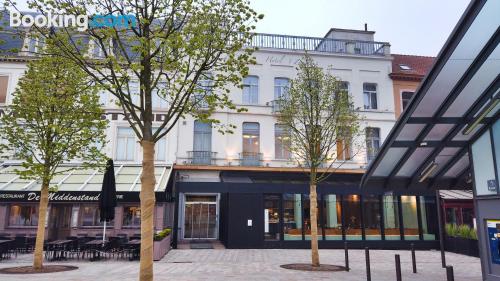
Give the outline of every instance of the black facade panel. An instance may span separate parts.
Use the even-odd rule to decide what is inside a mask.
[[[262,194],[250,193],[230,193],[226,196],[228,197],[227,220],[227,226],[230,231],[228,231],[226,247],[229,248],[262,248],[264,231],[263,227],[264,223],[263,218],[263,199]],[[251,226],[247,225],[251,220]]]

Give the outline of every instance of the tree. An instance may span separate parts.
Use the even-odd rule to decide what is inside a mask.
[[[256,62],[251,55],[253,49],[245,47],[252,36],[251,31],[255,28],[252,24],[263,17],[250,8],[248,0],[109,0],[103,1],[87,0],[28,0],[29,5],[41,14],[84,15],[88,11],[127,23],[102,27],[92,27],[80,32],[74,27],[60,27],[51,30],[34,28],[44,36],[52,32],[57,39],[56,44],[63,54],[82,69],[104,88],[115,96],[141,144],[143,153],[140,197],[141,205],[141,231],[140,280],[153,280],[153,214],[155,202],[154,193],[155,180],[154,173],[154,146],[157,141],[169,133],[179,119],[189,115],[204,121],[209,121],[222,132],[230,132],[235,127],[210,118],[211,113],[218,109],[238,110],[228,97],[229,85],[241,83],[241,78],[248,74],[248,65]],[[164,119],[158,127],[153,129],[153,101],[158,98],[169,104]],[[130,85],[134,81],[138,83],[138,90]],[[101,17],[93,16],[93,20]]]
[[[352,157],[355,143],[354,137],[359,133],[359,116],[355,111],[349,94],[344,88],[342,82],[318,66],[308,54],[299,61],[297,77],[291,81],[287,93],[278,100],[280,109],[278,117],[279,122],[289,134],[289,140],[286,144],[290,150],[292,156],[309,175],[312,265],[320,266],[318,247],[317,226],[318,217],[317,204],[317,194],[316,190],[318,183],[325,179],[344,163]]]
[[[59,56],[46,56],[28,63],[28,70],[20,80],[17,88],[14,94],[12,103],[0,120],[0,134],[4,140],[0,150],[14,152],[16,157],[23,160],[22,168],[15,171],[22,178],[41,181],[40,199],[36,240],[33,267],[38,270],[42,268],[44,239],[49,190],[52,180],[56,175],[76,169],[103,166],[105,156],[98,150],[104,144],[107,121],[100,119],[103,113],[100,106],[96,88],[86,73],[70,61]],[[71,166],[62,164],[74,160],[81,162],[81,166]],[[48,51],[57,52],[56,48],[48,46]]]

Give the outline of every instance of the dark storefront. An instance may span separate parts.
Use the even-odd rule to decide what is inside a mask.
[[[268,172],[256,173],[234,172],[230,174],[222,172],[222,182],[177,182],[176,228],[174,232],[178,241],[197,239],[218,239],[228,248],[310,248],[310,226],[309,187],[303,174],[272,173]],[[359,189],[360,175],[332,175],[326,182],[318,186],[318,204],[319,216],[318,227],[320,248],[342,248],[345,241],[350,242],[351,247],[365,247],[389,249],[406,248],[410,246],[409,240],[420,248],[437,248],[436,195],[433,191],[414,193],[403,190],[388,192],[382,189],[365,192]],[[206,204],[208,207],[197,207],[196,204]],[[210,212],[209,204],[214,210]]]

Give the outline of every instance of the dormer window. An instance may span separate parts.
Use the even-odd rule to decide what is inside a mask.
[[[413,69],[409,66],[405,64],[399,64],[399,67],[401,70],[408,71]]]

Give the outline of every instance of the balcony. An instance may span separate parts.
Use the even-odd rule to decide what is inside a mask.
[[[282,49],[304,51],[312,51],[328,53],[351,54],[367,56],[390,56],[390,43],[370,41],[362,41],[344,40],[327,38],[296,36],[282,35],[259,33],[255,33],[250,42],[249,45],[253,47],[264,48]]]
[[[189,163],[193,165],[215,165],[215,161],[217,152],[207,151],[188,151],[188,155]]]
[[[272,102],[271,100],[272,113],[275,114],[279,114],[281,110],[281,102],[283,101],[279,100],[273,100]]]
[[[239,152],[240,165],[243,166],[261,166],[262,157],[262,153],[250,152],[241,152],[240,154]]]

